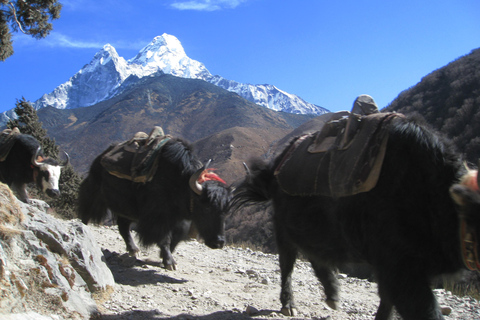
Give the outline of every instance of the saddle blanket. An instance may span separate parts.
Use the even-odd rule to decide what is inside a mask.
[[[146,183],[152,179],[158,167],[158,156],[162,148],[172,137],[164,134],[162,128],[156,126],[149,135],[143,132],[139,132],[131,139],[123,142],[115,146],[109,151],[103,155],[100,162],[105,169],[111,174],[119,178],[126,179],[136,182]]]
[[[376,113],[365,116],[347,112],[342,112],[340,116],[328,122],[317,132],[301,136],[294,141],[275,170],[274,174],[279,184],[284,191],[291,195],[310,196],[319,195],[339,198],[369,191],[376,185],[380,174],[388,139],[388,125],[392,119],[403,115],[395,113]]]
[[[12,129],[7,129],[3,130],[0,134],[0,162],[4,162],[8,155],[16,140],[16,136],[20,134],[20,130],[16,127]]]

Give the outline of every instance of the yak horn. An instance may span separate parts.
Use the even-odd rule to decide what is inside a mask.
[[[64,168],[65,167],[69,164],[70,158],[67,152],[63,151],[66,157],[66,159],[64,163],[59,165],[61,166],[60,167]]]
[[[207,164],[202,167],[202,168],[198,170],[190,177],[189,184],[191,188],[196,194],[201,195],[203,191],[203,188],[201,184],[199,182],[198,184],[198,179],[203,171],[207,169],[211,161],[211,158],[207,163]]]
[[[250,170],[248,166],[245,162],[242,162],[243,165],[247,176],[250,176],[251,172],[250,174]]]
[[[245,179],[248,184],[250,184],[252,180],[252,178],[250,170],[248,166],[245,162],[242,162],[246,173],[246,179]]]
[[[31,161],[34,166],[39,167],[43,166],[44,164],[40,161],[37,160],[38,156],[39,152],[40,154],[41,148],[40,146],[39,146],[36,151],[34,155],[33,156]]]

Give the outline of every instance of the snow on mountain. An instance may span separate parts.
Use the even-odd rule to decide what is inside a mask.
[[[202,63],[189,58],[186,54],[179,40],[172,35],[165,34],[156,37],[133,58],[127,61],[118,55],[114,47],[108,44],[103,47],[93,58],[91,62],[85,66],[70,79],[56,88],[53,92],[44,95],[34,103],[34,107],[38,109],[47,106],[51,106],[61,109],[68,109],[89,106],[112,97],[119,93],[119,89],[122,84],[129,76],[133,75],[139,78],[156,75],[159,71],[179,77],[201,79],[207,81],[225,89],[236,93],[250,101],[274,110],[302,114],[322,114],[329,111],[323,108],[307,102],[295,95],[287,93],[271,85],[260,85],[244,84],[225,79],[217,75],[213,76]]]
[[[130,64],[139,70],[136,75],[140,77],[149,75],[159,71],[179,77],[198,79],[203,79],[211,75],[203,64],[188,57],[185,52],[179,40],[176,37],[166,34],[154,38],[152,42],[142,49],[133,59],[129,60]]]
[[[131,68],[124,58],[119,56],[114,47],[107,43],[100,51],[96,53],[90,63],[86,65],[78,72],[66,82],[55,88],[53,92],[49,94],[45,94],[33,104],[36,110],[47,106],[52,106],[59,109],[83,107],[95,104],[110,97],[112,92],[121,85],[126,78],[131,74]]]
[[[203,79],[225,89],[238,94],[244,98],[250,101],[273,110],[300,114],[314,114],[319,115],[328,112],[326,109],[307,102],[301,98],[293,94],[288,93],[268,84],[262,85],[243,84],[232,80],[227,80],[219,76],[215,76]]]

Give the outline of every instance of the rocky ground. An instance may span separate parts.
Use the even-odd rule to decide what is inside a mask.
[[[363,280],[339,275],[342,288],[341,310],[332,310],[324,302],[325,296],[308,263],[298,261],[293,275],[295,295],[299,315],[292,318],[285,317],[279,312],[281,305],[279,300],[280,284],[280,276],[277,255],[266,254],[248,249],[229,247],[219,250],[213,250],[194,240],[179,244],[174,254],[177,264],[177,271],[168,271],[161,266],[157,248],[153,247],[142,251],[137,259],[126,256],[124,243],[115,227],[91,227],[105,255],[108,265],[114,274],[116,285],[112,294],[98,303],[102,314],[99,318],[107,320],[121,319],[136,320],[144,319],[187,320],[211,320],[230,319],[234,320],[255,319],[374,319],[378,301],[376,284]],[[461,298],[443,290],[434,290],[440,304],[452,308],[451,314],[445,319],[480,319],[480,307],[478,301],[468,297]]]

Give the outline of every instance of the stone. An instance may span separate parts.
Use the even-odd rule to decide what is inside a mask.
[[[1,319],[29,318],[32,310],[46,314],[45,319],[59,319],[67,317],[74,319],[89,319],[99,313],[92,294],[103,295],[111,292],[115,284],[112,273],[104,261],[104,257],[89,228],[77,220],[66,221],[55,218],[37,207],[18,201],[5,184],[0,183],[0,288],[2,295],[0,302]],[[43,319],[41,315],[33,314],[32,318]]]
[[[259,313],[259,310],[256,308],[250,305],[248,307],[247,305],[246,311],[245,311],[248,316],[252,316]]]

